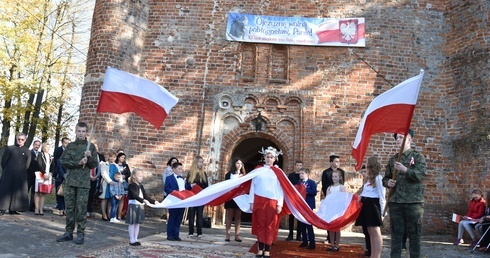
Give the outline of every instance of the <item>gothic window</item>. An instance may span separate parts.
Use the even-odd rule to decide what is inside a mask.
[[[288,68],[289,66],[288,47],[284,45],[271,45],[271,57],[269,67],[269,81],[279,83],[287,83],[288,79]]]
[[[255,80],[256,68],[256,48],[255,44],[247,43],[243,43],[241,44],[240,67],[240,76],[243,80],[248,81],[253,81]]]

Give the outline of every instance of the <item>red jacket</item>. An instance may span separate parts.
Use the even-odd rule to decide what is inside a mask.
[[[481,199],[475,200],[471,199],[467,215],[466,216],[473,219],[478,219],[482,217],[484,215],[485,211],[485,201],[483,198],[479,198]]]

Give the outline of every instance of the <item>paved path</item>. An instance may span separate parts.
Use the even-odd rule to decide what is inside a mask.
[[[187,238],[187,226],[181,226],[181,242],[170,242],[166,240],[166,222],[158,218],[148,218],[145,224],[143,224],[140,233],[141,247],[128,246],[127,225],[123,224],[112,224],[101,220],[99,215],[95,214],[97,218],[89,219],[85,241],[85,245],[76,245],[71,242],[59,243],[55,241],[56,236],[64,232],[64,218],[56,215],[47,210],[44,216],[36,216],[31,212],[26,212],[21,215],[8,215],[0,216],[0,258],[9,257],[254,257],[254,254],[247,252],[256,240],[250,233],[250,229],[245,226],[241,237],[243,242],[239,243],[234,241],[224,242],[224,228],[219,226],[209,229],[204,229],[204,235],[203,239]],[[423,257],[488,257],[488,255],[478,252],[471,254],[467,245],[457,246],[452,245],[453,236],[423,236]],[[342,242],[362,245],[364,241],[362,233],[342,232]],[[384,235],[383,257],[389,257],[389,236]],[[324,231],[316,231],[317,239],[324,239]],[[285,238],[288,232],[284,230],[280,230],[280,239]],[[408,257],[408,254],[404,253],[404,257]]]

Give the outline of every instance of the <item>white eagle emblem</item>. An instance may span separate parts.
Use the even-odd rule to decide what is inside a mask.
[[[346,23],[342,23],[340,26],[340,30],[342,37],[345,41],[350,41],[356,38],[357,28],[356,24],[353,22],[348,22]]]

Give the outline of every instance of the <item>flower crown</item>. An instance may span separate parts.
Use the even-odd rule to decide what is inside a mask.
[[[280,155],[283,155],[282,151],[278,151],[278,150],[271,146],[268,147],[268,148],[264,150],[263,146],[262,149],[259,153],[265,155],[269,153],[273,154],[276,158]]]

